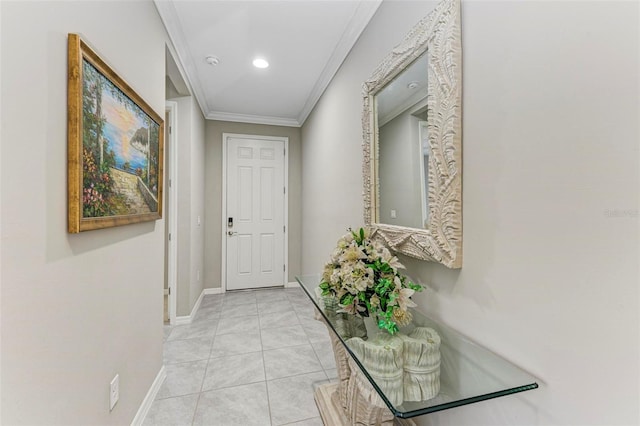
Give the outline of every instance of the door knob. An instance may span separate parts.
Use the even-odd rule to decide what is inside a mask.
[[[228,235],[231,236],[235,235],[238,233],[233,231],[228,231]]]

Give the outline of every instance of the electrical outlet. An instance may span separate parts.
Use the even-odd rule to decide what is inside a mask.
[[[390,211],[390,216],[393,220],[394,219],[397,217],[396,210],[394,209]]]
[[[113,410],[113,409],[119,398],[119,376],[117,373],[110,383],[110,411]]]

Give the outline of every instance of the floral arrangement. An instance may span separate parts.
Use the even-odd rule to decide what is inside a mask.
[[[398,325],[408,325],[412,318],[408,308],[417,305],[410,299],[414,292],[422,290],[422,286],[411,282],[397,270],[405,268],[390,251],[379,242],[371,239],[369,229],[360,228],[358,232],[352,231],[340,238],[329,262],[325,265],[320,286],[322,296],[334,296],[341,308],[339,312],[345,312],[356,316],[367,317],[371,315],[376,318],[378,327],[393,334],[399,330]]]

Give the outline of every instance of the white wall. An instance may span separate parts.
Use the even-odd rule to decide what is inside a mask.
[[[166,34],[152,2],[17,2],[1,1],[2,104],[2,175],[1,200],[2,222],[1,254],[2,298],[1,314],[2,332],[2,424],[79,424],[130,424],[162,364],[162,299],[164,224],[162,220],[70,235],[66,232],[67,142],[67,32],[80,32],[97,51],[160,115],[164,116],[165,52]],[[109,412],[109,382],[117,372],[120,376],[120,400],[113,411]]]
[[[541,425],[634,425],[639,423],[639,364],[638,221],[639,195],[638,64],[639,57],[638,4],[634,2],[512,2],[464,1],[462,7],[463,57],[463,207],[464,257],[462,270],[453,271],[436,264],[406,260],[410,274],[430,287],[416,298],[421,308],[538,377],[541,389],[420,417],[420,425],[536,424]],[[318,273],[344,228],[361,224],[361,83],[420,17],[427,14],[433,2],[384,2],[303,127],[303,273]]]
[[[300,274],[301,266],[302,222],[301,205],[302,201],[301,140],[300,128],[210,120],[206,120],[206,139],[205,158],[206,166],[205,181],[206,201],[205,280],[205,288],[221,288],[222,203],[222,139],[223,133],[230,133],[269,136],[288,137],[289,141],[288,163],[289,171],[288,189],[289,193],[288,223],[288,277],[289,283],[295,281],[295,276]]]

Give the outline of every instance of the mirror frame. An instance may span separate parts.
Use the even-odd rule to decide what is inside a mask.
[[[396,252],[416,258],[440,263],[450,268],[460,268],[462,264],[462,117],[462,73],[460,11],[460,0],[442,0],[433,11],[415,25],[400,44],[387,56],[363,85],[363,146],[364,222],[373,229],[372,234]],[[424,52],[428,52],[428,65],[427,125],[430,150],[428,177],[429,186],[428,191],[429,225],[427,229],[420,229],[376,223],[379,203],[378,147],[378,130],[374,96]]]

